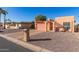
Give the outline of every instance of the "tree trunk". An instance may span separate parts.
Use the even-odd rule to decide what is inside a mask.
[[[5,28],[5,21],[6,15],[4,15],[4,30]]]
[[[1,22],[1,12],[0,14],[0,24]]]

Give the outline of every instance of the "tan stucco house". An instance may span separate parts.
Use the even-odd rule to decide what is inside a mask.
[[[62,31],[66,32],[66,31],[70,32],[74,32],[74,16],[66,16],[62,17],[56,17],[53,21],[52,19],[48,19],[48,21],[35,21],[35,30],[40,31],[51,31],[55,32],[58,31]]]

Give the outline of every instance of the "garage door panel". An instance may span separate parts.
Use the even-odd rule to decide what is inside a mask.
[[[37,30],[41,31],[45,31],[45,24],[44,23],[40,23],[38,24],[37,25]]]

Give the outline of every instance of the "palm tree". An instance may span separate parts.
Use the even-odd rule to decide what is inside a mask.
[[[7,22],[11,23],[11,20],[10,19],[6,19],[5,22],[6,23]]]
[[[1,18],[2,10],[4,9],[0,8],[0,21],[1,23]]]
[[[6,14],[8,14],[8,12],[4,10],[2,10],[2,14],[4,14],[4,28],[5,30],[5,26],[6,18]]]
[[[9,13],[1,8],[0,9],[0,23],[1,21],[1,14],[5,15],[4,16],[4,29],[5,27],[5,22],[6,14],[7,14]]]

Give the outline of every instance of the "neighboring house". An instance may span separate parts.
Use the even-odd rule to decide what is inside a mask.
[[[79,24],[78,24],[76,25],[75,26],[75,30],[74,28],[75,32],[79,32]]]
[[[47,20],[49,21],[35,21],[35,30],[40,31],[53,31],[54,32],[59,31],[63,31],[74,32],[74,16],[65,16],[63,17],[56,17],[55,20],[49,19]]]
[[[8,29],[19,29],[30,28],[32,24],[32,22],[9,22],[5,24],[5,28]]]

